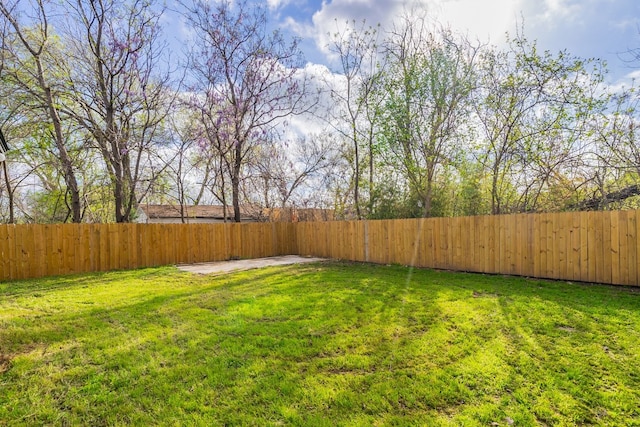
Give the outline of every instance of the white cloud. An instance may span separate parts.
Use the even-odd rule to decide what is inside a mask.
[[[267,4],[269,9],[272,10],[279,9],[279,8],[287,6],[291,1],[292,0],[267,0]]]
[[[621,77],[613,83],[607,86],[607,89],[611,92],[616,94],[620,94],[626,91],[633,87],[637,87],[637,84],[640,80],[640,70],[634,70]]]
[[[293,18],[289,16],[285,18],[283,23],[281,25],[286,28],[287,28],[297,35],[301,37],[305,37],[315,32],[313,25],[307,24],[303,22],[297,21]]]
[[[570,19],[577,15],[580,11],[581,5],[574,0],[544,0],[545,11],[543,16],[547,19],[552,20],[561,20],[569,18]]]
[[[437,4],[437,11],[436,20],[450,25],[453,29],[467,34],[471,37],[476,37],[482,41],[490,41],[494,43],[501,43],[505,38],[505,32],[513,32],[516,24],[520,19],[521,0],[487,0],[483,1],[473,0],[433,1]]]
[[[423,9],[430,20],[451,27],[454,31],[467,34],[470,38],[500,46],[506,42],[505,33],[514,35],[521,26],[524,30],[524,35],[530,40],[538,40],[540,48],[555,51],[565,49],[582,57],[596,57],[616,61],[616,53],[625,48],[637,31],[640,3],[636,0],[323,0],[311,17],[306,13],[287,18],[284,25],[301,37],[314,49],[315,61],[327,63],[331,58],[328,46],[330,41],[329,34],[340,30],[346,22],[353,21],[360,25],[363,21],[374,26],[379,23],[388,29],[393,21],[411,8]],[[312,2],[305,2],[308,8]],[[283,0],[268,0],[274,2]]]
[[[628,71],[629,64],[624,63],[623,57],[626,50],[640,46],[640,1],[636,0],[321,0],[266,0],[271,5],[278,5],[278,10],[272,10],[279,20],[279,25],[302,38],[301,46],[310,61],[331,65],[333,58],[329,49],[330,34],[344,29],[345,23],[355,21],[358,26],[364,21],[373,26],[379,23],[389,29],[393,21],[412,8],[422,9],[431,21],[448,26],[456,32],[465,34],[472,40],[504,47],[507,33],[512,37],[521,29],[528,40],[537,40],[539,49],[554,52],[565,50],[572,54],[586,58],[599,58],[608,62],[613,80],[623,77]]]
[[[347,22],[355,21],[358,25],[366,21],[367,25],[375,26],[379,23],[384,28],[390,28],[393,22],[405,13],[414,10],[423,10],[432,21],[447,25],[456,31],[478,38],[482,41],[500,42],[504,40],[504,33],[515,30],[515,23],[519,20],[521,7],[523,0],[332,0],[331,2],[323,1],[321,8],[314,13],[310,24],[298,22],[290,18],[286,22],[287,26],[300,36],[313,38],[317,47],[326,57],[331,56],[328,47],[330,40],[329,34],[343,29]],[[546,0],[552,2],[561,2],[566,0]]]

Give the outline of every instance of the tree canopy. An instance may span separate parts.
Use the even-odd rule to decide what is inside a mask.
[[[242,212],[309,207],[331,209],[337,218],[353,219],[468,215],[587,209],[637,208],[640,203],[640,145],[637,139],[639,93],[635,87],[608,86],[606,65],[597,59],[579,58],[566,51],[543,51],[520,30],[501,47],[477,42],[429,20],[420,10],[399,17],[389,29],[367,22],[338,22],[328,36],[329,68],[306,63],[298,40],[270,24],[266,7],[251,1],[182,0],[177,7],[189,29],[190,39],[180,52],[169,51],[162,2],[155,0],[15,0],[0,2],[0,126],[12,149],[1,139],[5,159],[0,182],[0,220],[4,222],[134,222],[140,204],[219,204],[238,222]]]

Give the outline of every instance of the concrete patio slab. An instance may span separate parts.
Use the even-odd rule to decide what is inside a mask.
[[[324,258],[304,257],[294,255],[281,256],[243,260],[236,260],[216,262],[176,265],[180,270],[197,274],[218,274],[236,271],[255,269],[270,266],[296,264],[326,261]]]

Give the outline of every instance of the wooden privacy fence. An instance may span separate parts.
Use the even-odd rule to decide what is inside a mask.
[[[393,263],[433,268],[627,285],[640,285],[640,244],[637,237],[640,233],[640,211],[610,211],[606,212],[589,212],[369,221],[223,224],[122,224],[0,225],[0,280],[6,280],[85,272],[135,268],[181,263],[188,263],[295,254],[380,263]]]
[[[290,254],[295,253],[293,234],[291,223],[252,223],[248,224],[64,224],[42,225],[0,225],[0,280],[31,278],[85,272],[104,271],[175,264],[226,260],[236,258],[254,258]]]
[[[636,238],[640,233],[640,211],[609,211],[605,212],[578,212],[560,213],[393,220],[311,223],[296,223],[298,254],[380,263],[396,263],[421,267],[475,272],[492,273],[613,284],[640,285],[640,241]]]

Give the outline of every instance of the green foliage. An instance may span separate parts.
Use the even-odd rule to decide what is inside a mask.
[[[47,223],[61,223],[68,222],[70,213],[64,190],[57,190],[36,192],[31,194],[29,199],[31,215],[25,219],[29,222],[38,223],[42,224]]]
[[[455,205],[454,211],[454,215],[459,216],[463,216],[484,215],[490,213],[490,203],[487,199],[487,192],[484,172],[480,164],[469,161],[465,161],[460,163],[458,170],[460,176],[459,183],[456,187],[457,192],[453,197],[453,201]]]
[[[374,190],[371,195],[368,219],[414,218],[422,216],[421,203],[417,195],[407,192],[388,182],[382,181]]]
[[[0,283],[0,388],[0,419],[9,425],[331,425],[631,425],[640,417],[637,381],[640,374],[640,302],[634,289],[410,269],[405,267],[326,263],[263,269],[219,276],[197,276],[166,268]]]
[[[447,30],[429,31],[421,18],[407,18],[401,30],[391,36],[387,43],[386,69],[381,79],[385,97],[379,108],[380,131],[378,145],[383,152],[382,158],[388,161],[387,166],[394,165],[403,176],[409,193],[417,196],[422,204],[422,216],[438,216],[450,214],[452,204],[447,191],[451,178],[452,167],[457,163],[468,137],[465,125],[469,118],[471,95],[475,85],[474,63],[478,48]]]
[[[516,38],[509,40],[510,48],[505,51],[490,50],[484,53],[481,63],[482,76],[476,109],[481,126],[484,143],[481,152],[482,163],[490,180],[491,212],[496,214],[516,211],[547,210],[550,206],[544,204],[542,194],[559,188],[560,178],[579,173],[576,153],[583,149],[589,125],[585,119],[596,114],[602,106],[603,98],[597,88],[602,81],[601,66],[600,62],[574,57],[563,51],[553,54],[547,51],[540,52],[535,41],[531,42],[519,33]]]

